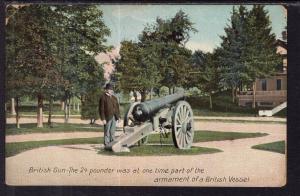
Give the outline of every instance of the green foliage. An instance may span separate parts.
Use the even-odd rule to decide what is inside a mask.
[[[126,92],[134,91],[138,91],[142,94],[144,94],[152,88],[157,86],[160,76],[157,67],[153,62],[151,58],[151,46],[144,46],[140,43],[136,43],[131,41],[121,41],[120,58],[115,63],[117,72],[119,73],[120,88]]]
[[[91,125],[95,123],[95,120],[99,119],[99,99],[102,92],[98,87],[98,89],[90,90],[85,97],[86,98],[82,101],[82,105],[81,114],[82,119],[88,119],[91,121]]]
[[[47,98],[58,99],[64,98],[69,100],[71,96],[80,95],[86,93],[92,84],[100,86],[104,83],[102,66],[95,61],[94,56],[100,52],[106,52],[109,48],[102,44],[106,42],[106,37],[111,33],[102,21],[102,12],[96,5],[79,5],[73,6],[61,5],[31,4],[15,9],[11,6],[8,6],[7,11],[9,18],[6,28],[7,74],[7,88],[9,96],[15,96],[17,90],[20,95],[43,95]]]
[[[190,67],[190,63],[191,51],[184,47],[185,43],[189,40],[190,34],[192,32],[197,32],[189,18],[187,14],[180,10],[174,17],[166,20],[157,17],[156,23],[152,25],[149,25],[145,28],[140,36],[140,41],[147,45],[151,43],[155,46],[155,51],[152,51],[157,55],[153,55],[153,58],[157,58],[156,62],[161,74],[162,78],[160,82],[161,86],[166,86],[170,88],[176,86],[181,86],[185,85],[188,81],[187,77],[189,73]]]
[[[62,78],[55,68],[55,59],[52,53],[50,40],[55,36],[51,33],[53,29],[53,22],[51,19],[52,12],[49,6],[35,5],[30,5],[15,9],[14,14],[10,16],[6,27],[6,57],[7,61],[6,63],[7,67],[6,71],[7,81],[7,91],[10,96],[32,95],[35,96],[41,93],[51,86],[59,84],[62,82]]]
[[[100,88],[104,83],[103,69],[101,65],[96,62],[94,56],[101,52],[106,52],[110,48],[104,45],[106,41],[106,36],[110,36],[110,31],[105,25],[102,19],[102,11],[95,5],[58,5],[36,4],[30,4],[16,8],[12,6],[7,6],[8,21],[6,27],[6,54],[7,64],[6,75],[7,97],[18,97],[26,95],[34,97],[38,97],[39,102],[38,107],[43,107],[43,100],[46,99],[52,102],[56,100],[64,100],[69,106],[71,97],[77,96],[83,98],[90,89],[96,87]],[[50,122],[51,111],[49,114],[49,124]]]
[[[230,21],[230,25],[224,28],[225,32],[225,36],[221,36],[222,41],[221,45],[221,49],[219,49],[219,58],[222,68],[222,73],[221,84],[226,88],[234,89],[238,87],[242,82],[245,78],[246,72],[244,60],[246,54],[245,51],[245,44],[248,38],[247,31],[246,32],[247,24],[247,12],[245,6],[240,6],[237,11],[234,6],[232,12]]]
[[[256,145],[251,147],[251,148],[255,149],[264,150],[268,151],[275,152],[283,154],[285,154],[285,141],[278,141],[276,142],[275,142],[263,144]]]
[[[218,61],[218,54],[215,50],[214,53],[206,53],[206,54],[201,51],[197,50],[199,51],[195,51],[192,57],[193,69],[195,71],[190,74],[190,80],[188,86],[191,87],[196,87],[201,90],[201,92],[205,93],[210,96],[210,107],[212,110],[212,94],[219,90],[220,88],[220,69]]]
[[[267,77],[275,73],[278,66],[282,61],[279,54],[276,53],[276,38],[274,33],[272,33],[271,23],[267,12],[262,5],[254,5],[252,9],[249,12],[249,16],[247,22],[247,34],[248,38],[245,45],[246,51],[245,63],[247,71],[248,80],[252,82],[257,78]]]
[[[116,76],[122,89],[126,92],[131,91],[138,91],[142,94],[142,100],[151,88],[158,88],[162,86],[166,86],[169,88],[177,86],[183,86],[187,81],[187,77],[190,64],[191,51],[185,48],[184,45],[189,39],[189,33],[197,31],[192,27],[193,25],[187,15],[183,11],[179,11],[174,17],[166,20],[157,17],[156,23],[146,26],[139,37],[139,42],[125,41],[121,42],[120,58],[116,60],[115,64],[117,72]]]
[[[268,13],[264,8],[264,6],[258,5],[254,5],[252,9],[248,11],[245,6],[241,6],[237,9],[233,7],[230,23],[225,29],[225,35],[220,37],[222,40],[219,59],[222,66],[222,76],[221,83],[226,88],[236,89],[241,85],[248,85],[254,82],[256,78],[267,77],[275,73],[275,69],[280,62],[279,56],[276,52],[276,42],[275,35],[271,31],[271,23],[269,19]]]
[[[57,6],[53,8],[59,15],[61,17],[60,26],[59,36],[57,40],[57,48],[58,66],[66,82],[62,90],[64,93],[64,99],[68,99],[73,96],[84,96],[91,88],[100,87],[104,84],[103,69],[101,65],[96,62],[94,58],[98,53],[106,51],[110,49],[104,45],[106,41],[105,37],[110,35],[110,31],[105,25],[102,19],[102,11],[94,5],[74,5],[70,6]]]

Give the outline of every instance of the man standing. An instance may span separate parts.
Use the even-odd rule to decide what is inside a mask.
[[[105,147],[111,142],[115,140],[116,121],[119,120],[120,116],[119,106],[117,98],[113,95],[113,90],[112,86],[109,82],[105,87],[105,92],[101,97],[99,103],[99,114],[104,126],[104,145]]]

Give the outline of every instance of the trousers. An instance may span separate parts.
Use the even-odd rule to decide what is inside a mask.
[[[108,120],[105,126],[104,124],[104,144],[105,146],[111,142],[115,140],[115,136],[116,124],[116,119],[114,115],[109,121]]]

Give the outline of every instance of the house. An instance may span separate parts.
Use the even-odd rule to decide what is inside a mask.
[[[253,94],[253,90],[242,91],[238,92],[237,96],[238,100],[238,106],[251,106],[254,100],[257,107],[273,107],[278,105],[284,102],[286,102],[287,98],[287,45],[286,41],[277,40],[277,51],[282,57],[282,63],[281,70],[273,76],[268,78],[256,79],[255,83],[256,91],[255,95]]]

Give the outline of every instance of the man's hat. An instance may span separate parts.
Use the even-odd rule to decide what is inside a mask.
[[[113,86],[109,83],[107,83],[105,87],[106,90],[113,90]]]

